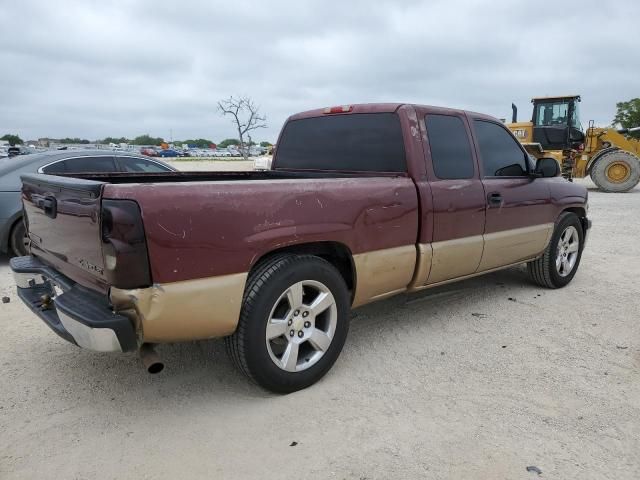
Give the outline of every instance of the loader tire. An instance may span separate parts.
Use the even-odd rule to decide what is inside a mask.
[[[615,193],[626,192],[635,187],[640,181],[640,159],[631,153],[620,150],[616,150],[602,156],[601,158],[597,159],[591,170],[590,175],[597,187],[602,191]]]

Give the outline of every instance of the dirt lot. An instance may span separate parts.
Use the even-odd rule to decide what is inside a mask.
[[[163,346],[159,349],[167,369],[157,377],[144,373],[135,355],[96,354],[65,344],[16,299],[6,258],[0,260],[0,294],[9,296],[12,302],[0,305],[0,367],[0,479],[170,479],[197,478],[220,479],[312,478],[325,479],[527,479],[539,477],[525,468],[533,465],[542,471],[541,479],[640,479],[640,187],[627,194],[590,193],[593,230],[574,283],[562,290],[543,290],[528,283],[521,267],[417,294],[395,298],[356,310],[344,353],[324,380],[307,390],[286,396],[275,396],[251,385],[233,368],[220,341]]]
[[[236,171],[253,170],[253,160],[246,161],[234,159],[232,160],[213,161],[189,159],[187,160],[169,161],[168,163],[172,164],[177,169],[185,171],[198,171],[203,170],[205,171],[214,169],[220,171]]]

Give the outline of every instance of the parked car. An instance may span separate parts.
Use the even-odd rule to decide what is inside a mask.
[[[155,373],[163,367],[151,344],[225,337],[229,354],[240,370],[263,387],[278,392],[291,392],[314,384],[333,366],[346,340],[351,309],[402,292],[413,292],[526,262],[531,279],[541,287],[558,288],[567,285],[577,272],[590,223],[587,217],[587,189],[562,178],[556,160],[542,157],[532,169],[524,148],[498,119],[477,113],[416,105],[372,104],[319,109],[294,115],[284,125],[270,171],[174,173],[124,178],[106,174],[77,175],[73,178],[24,175],[22,188],[32,255],[11,259],[20,298],[62,338],[82,347],[100,351],[139,351],[148,370]]]
[[[140,149],[140,154],[151,157],[159,157],[158,152],[156,149],[152,148],[145,147],[145,148]]]
[[[61,173],[84,172],[129,172],[134,173],[175,171],[174,168],[158,160],[152,160],[135,154],[85,150],[77,151],[65,150],[18,156],[11,158],[0,160],[0,252],[18,255],[25,255],[27,251],[27,240],[25,236],[25,228],[22,218],[22,205],[20,195],[21,180],[20,176],[27,173],[42,173],[54,175]]]
[[[161,149],[157,152],[159,157],[168,158],[178,157],[180,156],[179,152],[173,149]]]
[[[270,170],[271,168],[272,157],[270,156],[259,156],[254,158],[254,170]]]

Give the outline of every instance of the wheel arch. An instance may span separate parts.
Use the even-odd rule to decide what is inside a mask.
[[[295,244],[269,251],[258,257],[253,261],[250,270],[251,272],[260,264],[269,258],[275,255],[289,254],[294,255],[314,255],[324,259],[333,265],[338,271],[344,280],[353,297],[356,286],[356,271],[351,250],[348,246],[340,242],[328,241],[315,242]]]
[[[587,218],[586,209],[583,207],[569,207],[564,209],[561,213],[574,213],[578,218],[580,222],[582,228],[583,234],[586,234],[588,228],[587,225]]]
[[[0,237],[0,252],[10,254],[10,240],[12,232],[16,228],[17,224],[23,220],[23,215],[22,211],[17,212],[11,217],[6,221],[5,226],[8,228],[5,228]]]

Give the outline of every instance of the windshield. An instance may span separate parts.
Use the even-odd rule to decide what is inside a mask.
[[[536,114],[534,120],[535,126],[544,126],[567,125],[567,122],[569,114],[569,103],[566,101],[556,101],[558,102],[539,103],[536,107]]]
[[[535,126],[570,126],[581,130],[579,115],[579,103],[573,100],[558,100],[556,101],[550,101],[542,103],[538,103],[535,108],[534,119],[533,119]]]

